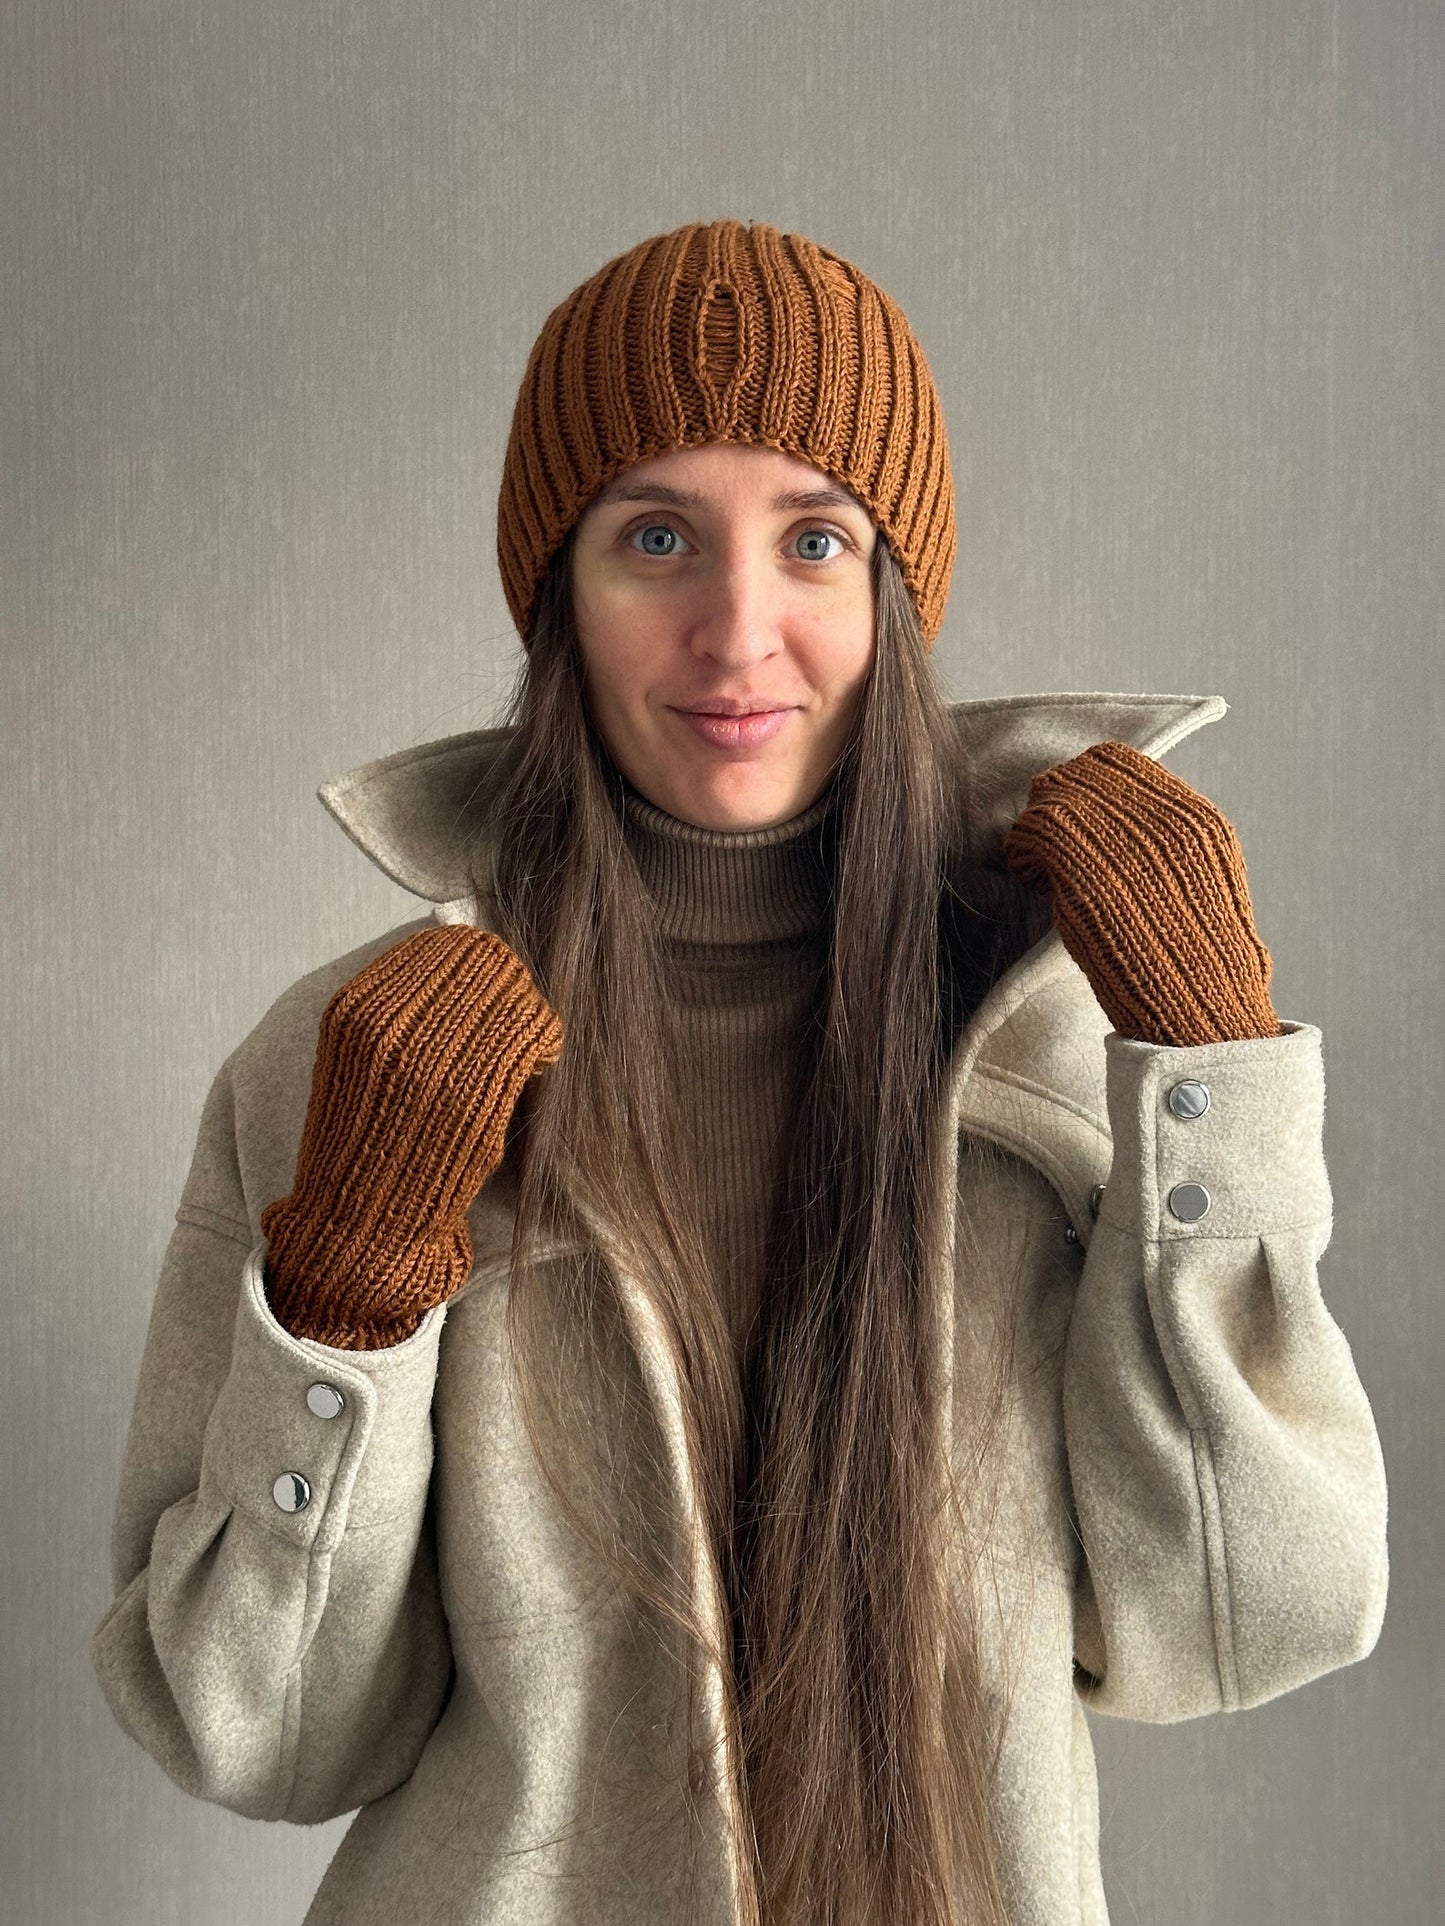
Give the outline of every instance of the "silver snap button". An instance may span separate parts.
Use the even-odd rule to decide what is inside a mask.
[[[1106,1187],[1102,1184],[1095,1184],[1090,1191],[1089,1206],[1092,1218],[1097,1219]]]
[[[284,1472],[274,1481],[272,1489],[274,1502],[283,1512],[296,1513],[304,1509],[310,1500],[310,1488],[308,1482],[298,1472]]]
[[[1168,1195],[1168,1205],[1172,1214],[1181,1221],[1192,1222],[1199,1220],[1209,1211],[1212,1201],[1209,1193],[1203,1185],[1191,1181],[1173,1187]]]
[[[1206,1084],[1194,1080],[1186,1080],[1174,1084],[1170,1089],[1167,1096],[1168,1107],[1175,1116],[1185,1120],[1193,1120],[1203,1115],[1210,1105],[1210,1093]]]
[[[306,1403],[313,1414],[324,1419],[334,1419],[344,1407],[344,1396],[336,1387],[324,1382],[317,1382],[310,1385],[306,1393]]]
[[[1078,1234],[1072,1223],[1064,1225],[1064,1235],[1065,1241],[1074,1244],[1079,1242]]]

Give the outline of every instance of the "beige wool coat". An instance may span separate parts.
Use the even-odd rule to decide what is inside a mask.
[[[186,1792],[256,1818],[314,1824],[359,1809],[305,1916],[307,1926],[730,1926],[736,1917],[734,1816],[722,1776],[691,1833],[672,1807],[684,1657],[608,1593],[549,1501],[510,1398],[504,1320],[514,1175],[504,1164],[471,1212],[475,1267],[462,1292],[395,1349],[354,1353],[292,1336],[271,1317],[262,1289],[261,1209],[291,1188],[320,1018],[330,995],[372,958],[430,920],[473,920],[462,861],[476,776],[503,736],[481,730],[389,754],[323,786],[321,799],[360,849],[431,908],[292,984],[223,1063],[208,1094],[149,1323],[113,1527],[114,1600],[93,1634],[93,1663],[115,1718]],[[1013,1926],[1105,1926],[1095,1766],[1086,1712],[1162,1723],[1253,1706],[1368,1655],[1379,1637],[1387,1591],[1387,1482],[1371,1409],[1317,1273],[1332,1232],[1320,1029],[1285,1018],[1282,1036],[1175,1049],[1117,1035],[1053,930],[997,981],[960,1039],[946,1093],[950,1194],[1000,1261],[1023,1252],[1022,1329],[1003,1432],[987,1473],[991,1498],[983,1664],[990,1684],[1014,1693],[993,1816]],[[1001,784],[987,833],[1000,842],[1037,773],[1109,738],[1156,756],[1227,710],[1221,697],[1068,693],[965,702],[954,711],[980,771]],[[636,1285],[620,1276],[630,1354],[671,1470],[656,1521],[719,1633],[722,1593],[701,1536],[676,1406],[676,1367]],[[935,1259],[951,1449],[967,1421],[989,1316],[988,1277],[956,1270],[953,1220]],[[658,1816],[642,1847],[624,1819],[630,1797]]]

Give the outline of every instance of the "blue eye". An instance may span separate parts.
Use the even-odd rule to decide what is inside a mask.
[[[675,553],[681,539],[676,530],[665,524],[651,524],[634,531],[629,542],[641,537],[643,552],[656,556],[667,556]]]
[[[803,558],[812,561],[825,561],[835,557],[820,552],[818,545],[830,541],[839,543],[842,547],[841,538],[831,531],[823,529],[807,530],[797,538],[799,544],[812,545],[803,552]]]

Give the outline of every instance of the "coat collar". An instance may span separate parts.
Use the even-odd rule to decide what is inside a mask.
[[[512,732],[506,729],[481,729],[424,742],[365,763],[320,785],[317,796],[348,836],[387,876],[415,895],[443,907],[444,920],[459,920],[471,892],[466,861],[483,826],[482,799]],[[971,755],[986,847],[997,846],[1026,804],[1032,777],[1105,739],[1121,741],[1157,758],[1193,731],[1223,716],[1228,706],[1222,697],[1069,692],[1019,695],[959,702],[950,710]]]

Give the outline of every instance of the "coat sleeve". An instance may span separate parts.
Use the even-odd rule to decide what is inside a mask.
[[[213,1082],[154,1299],[122,1469],[112,1537],[113,1602],[92,1636],[92,1663],[116,1720],[186,1792],[252,1817],[318,1823],[376,1799],[408,1778],[440,1714],[450,1684],[451,1650],[440,1596],[430,1494],[433,1442],[431,1406],[445,1306],[436,1307],[409,1340],[383,1351],[344,1351],[290,1335],[270,1313],[263,1289],[264,1250],[240,1181],[231,1058]]]
[[[1104,1040],[1112,1164],[1078,1285],[1062,1366],[1065,1441],[1082,1552],[1075,1595],[1075,1678],[1082,1699],[1098,1712],[1160,1722],[1255,1705],[1370,1654],[1381,1630],[1388,1582],[1386,1479],[1376,1427],[1347,1342],[1322,1298],[1318,1266],[1332,1235],[1332,1199],[1323,1156],[1324,1079],[1319,1028],[1291,1022],[1280,1036],[1172,1048],[1109,1033]],[[1184,1081],[1205,1086],[1209,1103],[1198,1116],[1199,1092],[1169,1094]]]

